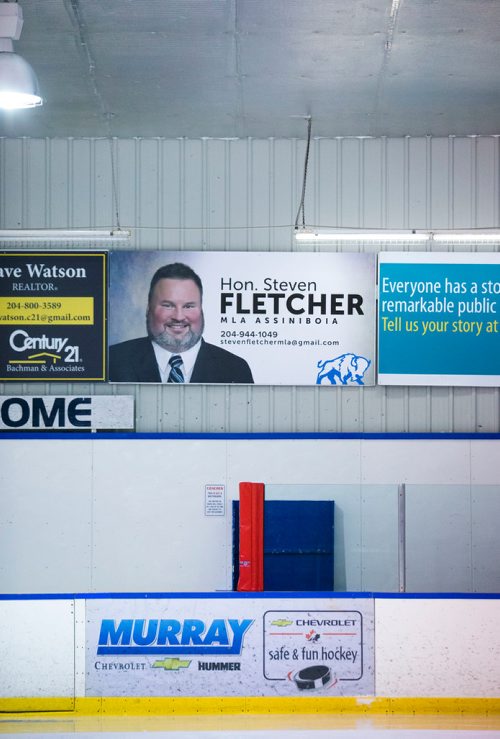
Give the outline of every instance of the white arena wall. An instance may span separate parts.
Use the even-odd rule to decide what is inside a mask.
[[[375,594],[374,650],[375,698],[401,698],[405,697],[436,698],[497,698],[500,655],[500,633],[497,627],[500,617],[500,601],[499,597],[439,598],[394,596],[380,598]],[[0,657],[2,664],[2,678],[0,684],[0,710],[9,710],[9,699],[51,698],[50,710],[71,710],[75,700],[86,696],[85,629],[87,601],[83,598],[68,598],[53,600],[35,598],[26,600],[0,600]],[[241,695],[252,696],[243,683]],[[135,687],[135,696],[142,696],[140,687]],[[359,699],[360,705],[367,700],[362,695]],[[302,694],[300,698],[307,700],[310,695]]]
[[[265,482],[267,499],[335,500],[334,590],[398,592],[400,585],[400,537],[398,489],[404,483],[406,491],[406,591],[411,592],[495,593],[500,591],[500,544],[495,523],[500,519],[500,438],[397,438],[293,437],[169,436],[104,434],[70,435],[4,434],[0,448],[0,482],[3,514],[0,526],[0,594],[227,591],[232,589],[232,501],[238,498],[240,481]],[[225,506],[220,515],[207,515],[206,485],[223,485]]]

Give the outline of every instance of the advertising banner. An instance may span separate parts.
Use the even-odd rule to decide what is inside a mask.
[[[375,291],[376,255],[359,253],[177,252],[120,251],[110,253],[110,382],[173,382],[285,385],[363,386],[375,383]],[[181,356],[175,367],[167,366],[171,355]]]
[[[41,430],[52,429],[63,430],[134,429],[134,396],[121,396],[9,396],[0,398],[0,429],[15,431],[26,429]]]
[[[500,253],[447,253],[391,253],[379,254],[378,380],[379,384],[408,385],[500,386]]]
[[[0,381],[36,381],[51,382],[104,381],[106,377],[106,320],[107,252],[56,251],[5,251],[0,253]]]
[[[86,696],[209,696],[334,695],[349,696],[374,694],[374,627],[373,600],[368,598],[295,598],[288,601],[281,598],[235,599],[185,598],[173,599],[87,600],[86,665]]]

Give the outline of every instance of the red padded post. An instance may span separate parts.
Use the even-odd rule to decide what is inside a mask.
[[[264,586],[263,527],[264,503],[264,492],[265,488],[263,483],[240,482],[239,487],[240,504],[239,515],[239,575],[237,591],[262,591]]]

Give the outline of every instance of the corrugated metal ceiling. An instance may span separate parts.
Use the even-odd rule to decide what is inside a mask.
[[[498,133],[500,128],[500,1],[488,0],[20,0],[26,23],[16,48],[37,71],[46,104],[40,109],[0,115],[0,136],[233,137],[304,137],[306,128],[301,116],[312,115],[314,136],[403,136]]]

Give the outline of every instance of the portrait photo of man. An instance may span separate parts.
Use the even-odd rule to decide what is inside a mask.
[[[147,302],[146,319],[147,336],[133,339],[114,344],[109,347],[109,381],[114,382],[145,383],[226,383],[253,384],[253,377],[249,366],[245,359],[203,340],[204,318],[202,303],[203,287],[200,276],[190,267],[178,261],[161,267],[155,272],[151,280]]]

